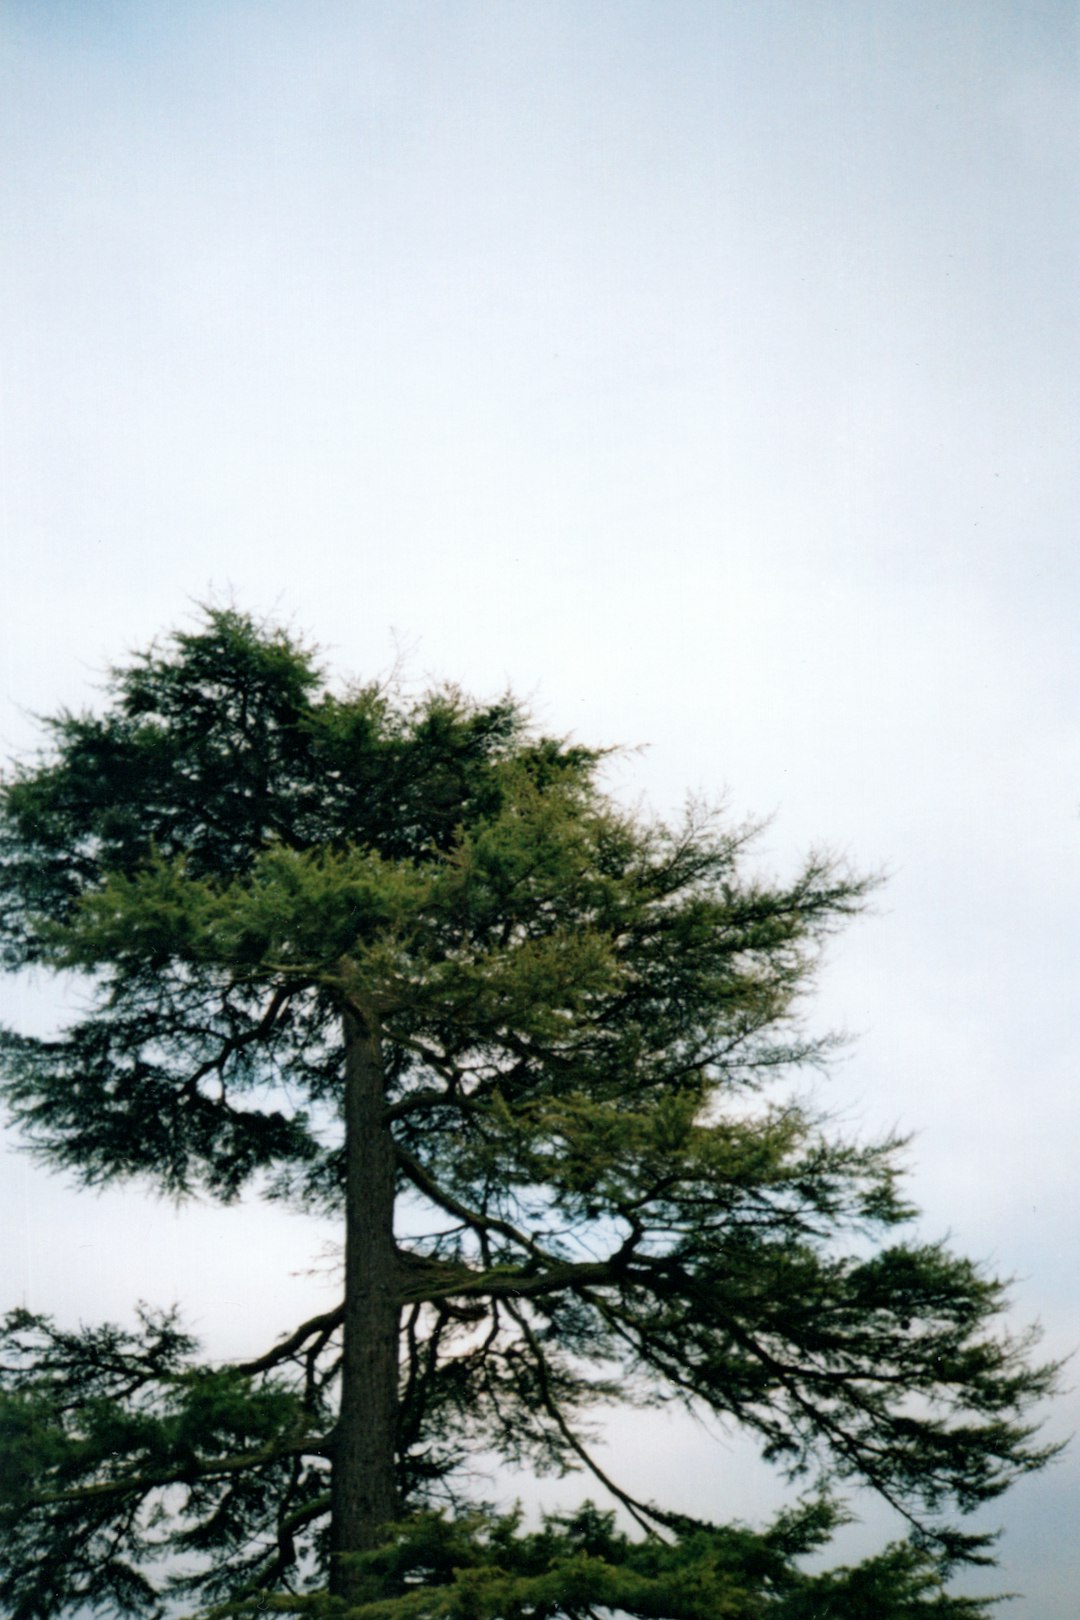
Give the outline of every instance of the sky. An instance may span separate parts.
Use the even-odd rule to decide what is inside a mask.
[[[688,791],[767,820],[758,859],[781,874],[817,845],[889,878],[872,911],[831,949],[811,1017],[853,1036],[821,1099],[852,1132],[907,1131],[920,1227],[1014,1278],[1015,1321],[1042,1320],[1050,1355],[1079,1344],[1076,989],[1080,960],[1080,703],[1075,646],[1080,557],[1074,534],[1080,365],[1080,10],[1074,0],[365,0],[0,0],[0,534],[0,754],[19,758],[36,744],[35,715],[93,704],[105,669],[215,600],[279,618],[316,639],[341,677],[451,678],[481,696],[513,686],[550,730],[629,748],[611,767],[612,791],[675,815]],[[218,1355],[250,1355],[327,1297],[331,1233],[262,1207],[172,1209],[138,1189],[80,1194],[12,1151],[0,1190],[3,1298],[85,1321],[129,1318],[134,1300],[178,1301]],[[1080,1583],[1080,1465],[1075,1451],[994,1507],[1011,1620],[1071,1620]],[[614,1421],[606,1463],[635,1486],[718,1516],[764,1516],[783,1494],[728,1435]],[[39,1030],[61,1018],[70,988],[38,980],[4,985],[0,1018]],[[863,1552],[895,1529],[867,1504],[848,1546]],[[1080,1426],[1075,1392],[1048,1417],[1055,1438]]]

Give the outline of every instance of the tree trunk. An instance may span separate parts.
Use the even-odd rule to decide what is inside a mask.
[[[384,1077],[377,1031],[348,1009],[343,1020],[345,1047],[345,1295],[340,1413],[334,1436],[331,1495],[331,1594],[356,1602],[369,1595],[359,1573],[341,1561],[340,1554],[369,1550],[378,1543],[380,1530],[396,1513],[395,1453],[398,1386],[398,1289],[393,1228],[395,1167],[393,1141],[385,1120]]]

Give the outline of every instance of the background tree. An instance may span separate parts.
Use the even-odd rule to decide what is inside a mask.
[[[1024,1416],[1053,1378],[998,1327],[1002,1286],[944,1248],[894,1237],[912,1213],[897,1191],[896,1140],[866,1146],[832,1137],[804,1104],[762,1099],[764,1083],[825,1056],[796,1020],[821,939],[859,907],[868,886],[815,857],[789,885],[757,881],[743,869],[748,834],[693,813],[675,830],[620,809],[599,788],[600,753],[536,734],[512,700],[483,705],[445,688],[414,702],[378,685],[333,693],[305,645],[230,610],[113,674],[104,715],[60,715],[45,754],[10,777],[2,802],[3,945],[7,964],[85,973],[90,1012],[53,1040],[4,1035],[2,1073],[11,1110],[37,1152],[89,1184],[142,1176],[169,1192],[232,1199],[247,1185],[343,1221],[344,1299],[241,1367],[204,1365],[173,1316],[144,1314],[137,1329],[66,1330],[21,1311],[8,1317],[3,1348],[0,1597],[16,1620],[76,1612],[155,1613],[168,1592],[233,1611],[330,1605],[376,1616],[798,1615],[983,1613],[942,1586],[955,1561],[984,1557],[985,1538],[962,1534],[953,1521],[1047,1459]],[[811,1579],[798,1563],[837,1523],[837,1510],[818,1500],[757,1536],[631,1499],[590,1457],[583,1421],[604,1402],[672,1400],[739,1421],[790,1474],[869,1483],[910,1521],[913,1539],[859,1569]],[[589,1468],[638,1525],[635,1541],[590,1506],[535,1533],[467,1503],[460,1465],[481,1448],[532,1469]]]

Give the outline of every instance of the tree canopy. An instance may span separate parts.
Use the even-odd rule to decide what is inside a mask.
[[[246,1187],[341,1220],[342,1302],[236,1366],[206,1362],[174,1313],[144,1310],[135,1326],[67,1327],[21,1310],[9,1314],[0,1344],[0,1600],[13,1619],[158,1613],[175,1601],[208,1613],[354,1613],[372,1620],[629,1615],[664,1619],[985,1614],[944,1587],[955,1564],[988,1556],[960,1519],[1051,1455],[1034,1439],[1029,1412],[1055,1374],[1002,1326],[1003,1285],[963,1257],[910,1236],[895,1141],[847,1141],[779,1082],[825,1059],[829,1042],[806,1035],[799,1013],[823,939],[861,907],[869,884],[815,856],[787,883],[755,877],[746,855],[752,831],[695,811],[673,828],[621,807],[602,788],[603,753],[539,733],[516,701],[476,702],[449,686],[412,699],[389,683],[334,689],[303,641],[233,610],[218,610],[111,674],[103,712],[57,716],[42,754],[10,773],[0,803],[0,939],[6,964],[84,974],[89,1010],[51,1039],[4,1032],[0,1060],[8,1108],[35,1153],[89,1185],[136,1177],[170,1193],[234,1200]],[[819,1492],[760,1532],[630,1497],[590,1452],[589,1417],[615,1402],[678,1402],[754,1433],[766,1456]],[[466,1464],[481,1451],[530,1471],[590,1471],[624,1519],[589,1505],[535,1529],[470,1499]],[[868,1484],[904,1515],[911,1535],[857,1568],[811,1576],[804,1562],[843,1517],[829,1490]]]

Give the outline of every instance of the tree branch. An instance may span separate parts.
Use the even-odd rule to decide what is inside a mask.
[[[440,1186],[421,1163],[399,1145],[395,1145],[399,1165],[407,1177],[428,1199],[478,1232],[482,1230],[498,1232],[545,1264],[554,1264],[553,1258],[529,1236],[502,1219],[469,1208]]]
[[[333,1442],[331,1436],[321,1436],[308,1441],[266,1447],[260,1450],[202,1462],[193,1460],[184,1466],[165,1470],[159,1475],[138,1475],[114,1480],[98,1481],[60,1491],[42,1492],[33,1498],[34,1505],[45,1506],[82,1500],[141,1495],[173,1485],[192,1484],[199,1480],[239,1473],[292,1457],[307,1456],[332,1457]]]
[[[648,1536],[658,1536],[655,1524],[662,1524],[669,1528],[678,1528],[678,1518],[654,1509],[632,1497],[620,1487],[603,1471],[571,1429],[551,1391],[547,1362],[539,1342],[521,1311],[512,1303],[507,1303],[507,1311],[518,1324],[533,1355],[536,1368],[542,1404],[566,1442],[594,1476],[626,1509]]]
[[[314,1317],[299,1326],[291,1335],[260,1357],[248,1362],[236,1364],[235,1370],[246,1375],[253,1375],[270,1369],[294,1357],[307,1340],[316,1335],[328,1335],[342,1324],[344,1313],[343,1303],[330,1311]]]

